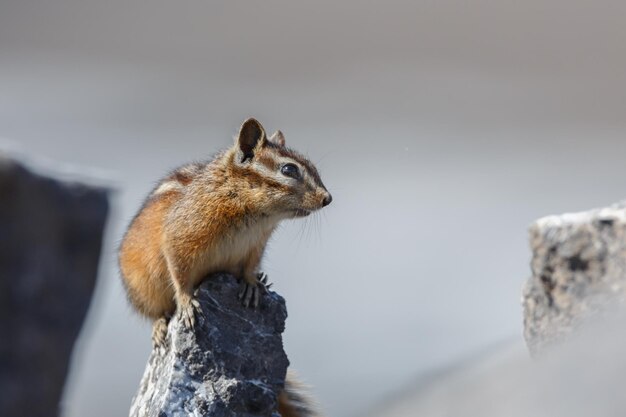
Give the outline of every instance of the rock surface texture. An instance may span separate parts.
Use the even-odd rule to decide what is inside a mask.
[[[109,205],[106,191],[78,184],[62,182],[34,174],[19,164],[0,156],[0,416],[58,416],[59,403],[73,346],[89,306],[97,275],[103,233]]]
[[[531,266],[532,276],[528,281],[523,291],[524,321],[524,336],[531,352],[536,353],[545,347],[561,340],[588,319],[604,313],[608,306],[620,304],[626,296],[626,202],[609,207],[586,212],[546,217],[535,222],[530,228],[530,243],[533,254]]]
[[[210,416],[215,417],[280,416],[276,413],[277,397],[284,385],[288,361],[282,345],[282,335],[287,315],[284,299],[272,291],[261,297],[260,306],[256,310],[243,307],[238,299],[239,283],[234,277],[220,274],[210,277],[197,289],[196,296],[202,308],[193,330],[186,329],[176,316],[169,322],[167,342],[164,347],[153,350],[136,396],[132,402],[130,417]]]

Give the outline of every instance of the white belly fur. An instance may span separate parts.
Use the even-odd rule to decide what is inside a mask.
[[[225,236],[213,246],[200,256],[192,274],[195,285],[209,273],[224,271],[232,273],[236,275],[241,273],[244,264],[253,249],[265,246],[270,236],[277,224],[276,220],[269,219],[258,222],[243,230],[236,230],[230,235]]]

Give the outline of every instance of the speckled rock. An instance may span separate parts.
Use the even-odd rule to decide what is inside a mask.
[[[210,416],[215,417],[279,416],[275,411],[278,393],[284,385],[288,361],[282,345],[282,335],[287,315],[284,299],[273,291],[263,295],[258,309],[243,308],[237,296],[239,288],[238,281],[232,276],[221,274],[209,278],[198,289],[197,298],[200,302],[202,312],[193,330],[187,330],[176,317],[170,321],[167,341],[165,347],[153,350],[136,396],[132,402],[130,417]]]
[[[106,190],[79,184],[59,181],[33,173],[18,163],[0,155],[0,416],[54,416],[59,414],[59,403],[68,369],[72,349],[89,306],[96,281],[104,228],[109,206]]]
[[[626,203],[620,203],[610,207],[583,212],[542,218],[530,227],[530,242],[533,254],[531,266],[532,276],[526,284],[523,293],[524,319],[524,336],[531,352],[536,353],[545,347],[561,340],[588,319],[605,313],[616,305],[622,304],[626,296]]]

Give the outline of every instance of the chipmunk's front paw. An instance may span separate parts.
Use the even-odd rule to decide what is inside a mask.
[[[270,283],[268,283],[268,278],[266,274],[262,273],[258,273],[256,279],[257,277],[257,282],[251,284],[244,280],[243,280],[241,284],[241,288],[238,296],[242,303],[246,307],[250,307],[257,308],[259,304],[260,296],[261,293],[267,293],[268,289],[273,285]]]
[[[183,303],[179,304],[179,311],[180,319],[185,327],[188,329],[192,329],[194,327],[196,320],[196,314],[200,315],[201,313],[200,303],[196,299],[189,297],[188,301]]]
[[[262,287],[262,290],[265,294],[272,287],[273,283],[269,283],[268,280],[268,275],[262,272],[257,274],[258,285]]]
[[[164,346],[167,337],[168,327],[168,321],[167,317],[162,317],[154,321],[152,329],[152,340],[154,348],[160,348]]]

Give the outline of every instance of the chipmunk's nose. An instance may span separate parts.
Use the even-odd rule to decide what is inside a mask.
[[[325,207],[329,205],[332,201],[332,195],[329,193],[326,194],[328,195],[324,198],[323,203],[323,207]]]

